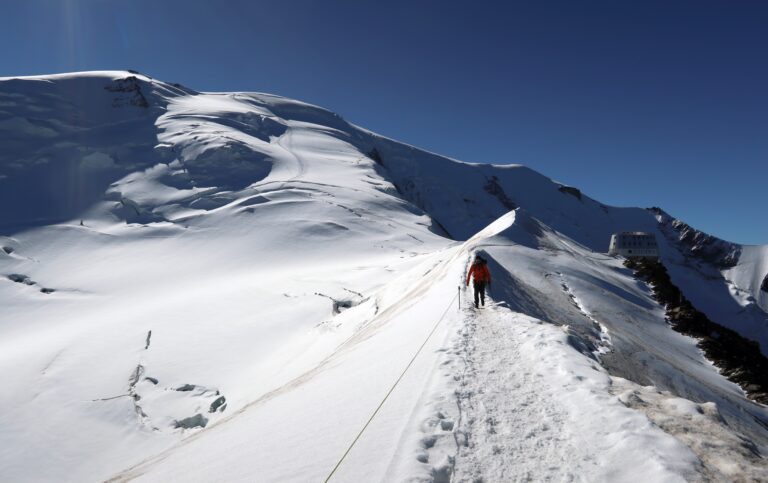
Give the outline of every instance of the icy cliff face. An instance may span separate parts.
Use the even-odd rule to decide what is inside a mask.
[[[536,410],[520,423],[511,405],[479,389],[499,384],[514,402],[548,401],[545,412],[579,452],[573,461],[602,462],[580,467],[586,480],[641,471],[655,479],[762,476],[759,455],[768,452],[765,408],[751,402],[703,358],[694,341],[672,332],[650,291],[614,258],[604,255],[612,232],[632,230],[655,232],[671,279],[706,316],[768,347],[767,293],[759,289],[768,270],[765,247],[742,247],[709,237],[658,211],[607,206],[521,165],[468,165],[369,132],[318,106],[261,93],[204,93],[121,70],[0,80],[0,302],[0,359],[2,384],[0,432],[14,439],[0,450],[0,473],[14,480],[51,481],[139,477],[279,481],[322,481],[429,333],[434,334],[389,404],[339,473],[340,481],[448,477],[502,479],[523,467],[516,458],[539,447],[503,448],[508,440],[552,441]],[[495,305],[487,317],[466,311],[469,295],[460,291],[468,258],[480,250],[490,258]],[[569,472],[550,472],[567,455],[553,452],[551,460],[525,466],[529,474],[567,480]],[[701,440],[714,437],[724,441],[747,441],[755,453],[725,442],[717,457],[703,454]],[[603,442],[593,448],[575,435],[594,431]],[[493,371],[510,372],[521,357],[519,378],[499,379]],[[694,412],[707,422],[697,427],[687,422]],[[474,444],[460,451],[455,442],[466,439]],[[540,369],[538,356],[555,375]],[[642,468],[624,464],[643,460]]]

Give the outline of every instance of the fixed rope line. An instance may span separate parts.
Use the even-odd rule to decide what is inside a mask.
[[[402,372],[373,412],[365,424],[356,436],[324,481],[326,483],[330,480],[341,464],[377,414],[411,366],[436,330],[455,301],[459,298],[460,291],[450,302],[441,316],[435,324],[421,345]]]

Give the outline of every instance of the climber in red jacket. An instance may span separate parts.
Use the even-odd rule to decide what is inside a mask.
[[[491,278],[489,270],[487,266],[487,261],[479,255],[477,255],[467,274],[466,285],[469,285],[470,278],[474,278],[473,282],[474,294],[474,304],[477,309],[478,307],[478,298],[481,305],[484,306],[485,290],[486,285],[490,286]]]

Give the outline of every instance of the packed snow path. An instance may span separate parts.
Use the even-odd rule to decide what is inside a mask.
[[[501,308],[490,307],[479,311],[476,316],[470,312],[454,347],[462,359],[464,367],[460,374],[456,395],[462,423],[458,429],[455,481],[481,481],[530,479],[540,481],[572,481],[578,475],[588,473],[582,466],[595,466],[595,460],[585,446],[577,444],[568,434],[569,411],[558,400],[557,393],[542,372],[554,369],[546,360],[529,360],[521,352],[521,341],[540,339],[536,344],[544,347],[546,332],[533,326],[534,322]]]
[[[652,425],[638,413],[632,413],[603,391],[612,383],[603,370],[576,352],[567,342],[568,331],[494,304],[478,310],[470,308],[463,311],[464,318],[441,365],[449,369],[443,376],[454,397],[435,396],[432,406],[432,417],[426,420],[421,461],[432,464],[425,481],[484,482],[507,481],[631,481],[638,475],[647,475],[653,481],[680,481],[694,477],[695,457],[678,442]]]

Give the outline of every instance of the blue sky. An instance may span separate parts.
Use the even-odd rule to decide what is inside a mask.
[[[509,1],[288,1],[0,0],[0,76],[22,75],[97,69],[135,69],[168,82],[179,82],[199,90],[233,90],[270,92],[318,104],[337,112],[350,121],[387,136],[468,162],[523,163],[557,180],[575,186],[602,202],[622,206],[659,206],[696,227],[740,243],[768,243],[768,199],[765,188],[768,171],[768,3],[760,1]]]

